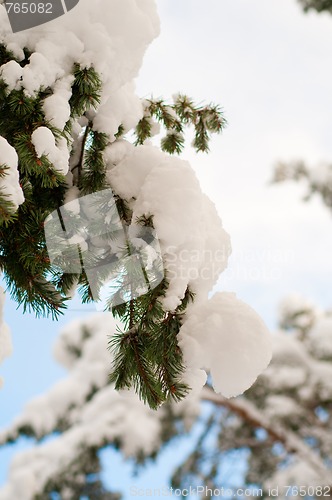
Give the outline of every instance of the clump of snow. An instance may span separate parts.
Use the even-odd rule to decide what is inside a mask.
[[[123,146],[121,148],[120,161],[114,165],[117,159],[116,152],[112,156],[112,146],[107,154],[109,163],[108,180],[115,192],[128,201],[133,209],[133,218],[135,219],[144,215],[152,215],[155,229],[159,240],[166,272],[170,285],[162,302],[165,310],[174,310],[181,302],[188,287],[198,296],[206,296],[215,284],[221,272],[226,268],[229,255],[231,251],[229,236],[222,227],[222,223],[213,203],[202,193],[199,183],[193,170],[187,162],[164,154],[156,148],[145,145],[135,148],[129,147],[126,155]]]
[[[294,335],[287,335],[281,331],[272,335],[273,354],[273,358],[272,362],[262,375],[261,377],[264,381],[264,385],[274,391],[284,392],[295,389],[300,389],[306,386],[309,374],[309,370],[310,360],[306,352],[304,345]]]
[[[299,497],[300,485],[302,488],[302,494],[306,491],[311,492],[315,492],[315,487],[319,487],[329,484],[326,475],[319,474],[312,466],[312,464],[308,463],[304,460],[299,460],[289,464],[288,467],[279,469],[266,483],[266,488],[271,488],[274,492],[279,491],[279,494],[277,498],[284,499],[285,497],[285,492],[288,492],[287,498],[294,499]],[[288,489],[286,485],[294,485],[294,489],[290,488]],[[323,487],[323,493],[327,490]]]
[[[74,78],[71,74],[67,78],[63,78],[56,81],[53,87],[53,94],[45,99],[43,102],[43,109],[45,116],[46,120],[52,125],[61,130],[63,130],[66,124],[70,117],[71,110],[70,109],[69,100],[72,94],[71,87]]]
[[[133,80],[137,75],[146,49],[150,42],[159,34],[159,21],[154,0],[99,0],[95,3],[88,0],[80,0],[79,4],[67,14],[47,23],[28,30],[12,34],[5,6],[0,3],[0,33],[1,41],[14,55],[17,59],[6,63],[0,67],[0,77],[7,86],[7,92],[22,89],[27,97],[36,97],[40,90],[47,90],[47,95],[41,102],[46,122],[62,131],[70,116],[69,101],[72,93],[71,86],[74,80],[73,69],[76,63],[83,69],[94,67],[101,80],[101,101],[95,112],[88,113],[94,129],[108,134],[111,142],[115,140],[115,135],[121,125],[127,131],[134,127],[143,114],[143,107],[135,92]],[[49,132],[37,130],[33,141],[39,155],[46,154],[59,172],[66,174],[68,170],[68,159],[72,151],[78,151],[77,144],[59,140],[55,144]],[[18,64],[26,58],[23,48],[27,48],[31,53],[28,64]],[[81,138],[77,137],[78,144]]]
[[[309,177],[313,184],[314,185],[318,186],[322,186],[331,185],[332,183],[332,171],[331,164],[329,163],[320,163],[314,168],[310,169],[309,173]]]
[[[20,88],[21,84],[21,81],[23,73],[23,69],[20,64],[13,60],[12,60],[0,66],[0,76],[3,80],[7,86],[7,90],[9,91]]]
[[[74,427],[61,434],[57,439],[17,454],[11,463],[7,485],[0,490],[0,500],[6,500],[17,498],[24,500],[29,500],[42,491],[47,482],[52,478],[68,470],[73,462],[88,447],[101,447],[105,441],[121,440],[123,453],[127,456],[134,456],[140,452],[149,453],[157,449],[160,441],[161,421],[156,418],[154,412],[139,401],[135,395],[127,393],[123,394],[116,392],[111,386],[105,386],[85,407],[81,413]]]
[[[298,415],[300,418],[303,413],[303,409],[298,405],[298,403],[288,396],[280,394],[276,394],[267,397],[265,404],[265,415],[271,420],[285,420],[289,419],[289,415],[293,415],[291,416]]]
[[[105,103],[100,106],[98,113],[94,121],[94,129],[108,134],[112,143],[115,139],[115,135],[118,131],[119,126],[122,125],[124,133],[125,133],[134,128],[139,121],[143,116],[143,106],[141,100],[134,93],[134,84],[130,83],[121,87],[121,88],[112,94],[110,96]]]
[[[23,203],[24,199],[24,195],[19,182],[19,173],[17,169],[18,163],[18,156],[15,149],[10,145],[4,137],[0,136],[0,165],[8,167],[5,173],[4,177],[0,177],[0,190],[6,195],[8,200],[14,205],[15,209],[17,209],[19,205]]]
[[[332,367],[330,362],[319,361],[321,362],[312,362],[311,366],[310,381],[310,385],[312,388],[312,392],[318,397],[321,402],[327,402],[331,401],[332,397]]]
[[[296,293],[292,293],[287,295],[281,302],[279,306],[279,316],[281,325],[286,328],[297,328],[301,330],[307,330],[313,323],[318,312],[317,309],[312,302]]]
[[[69,164],[69,154],[66,141],[63,137],[58,140],[58,145],[56,145],[55,138],[51,130],[46,127],[42,126],[39,127],[32,133],[31,140],[35,148],[37,156],[40,158],[45,155],[53,165],[56,170],[64,175],[68,172]]]
[[[139,71],[144,53],[148,45],[159,34],[159,21],[154,0],[124,0],[120,3],[116,0],[101,0],[93,3],[89,0],[80,0],[79,4],[66,15],[38,27],[18,33],[11,34],[8,19],[4,5],[0,5],[1,25],[1,33],[3,40],[19,59],[24,59],[23,47],[28,47],[33,53],[30,58],[29,64],[21,68],[22,74],[18,73],[17,65],[11,64],[11,70],[5,69],[6,82],[14,88],[18,79],[22,77],[21,84],[27,95],[33,96],[42,88],[53,88],[57,96],[61,88],[65,88],[64,82],[72,72],[73,64],[77,63],[84,67],[94,66],[100,75],[107,90],[101,104],[106,102],[111,95],[118,91],[125,97],[135,99],[132,88],[128,93],[120,88],[132,85],[132,81]],[[64,121],[64,109],[62,105],[56,110],[54,98],[48,106],[56,112],[52,120],[59,123]],[[118,109],[117,115],[119,122],[114,128],[118,128],[123,117],[126,121],[129,114]],[[130,114],[127,102],[122,102]]]
[[[309,348],[312,353],[317,359],[326,360],[332,360],[332,316],[328,315],[319,317],[319,318],[313,327],[309,332],[307,336]]]
[[[227,397],[235,396],[243,392],[251,386],[257,377],[267,366],[271,358],[271,342],[269,333],[266,326],[257,314],[247,305],[238,299],[231,293],[217,293],[207,302],[193,304],[179,334],[179,344],[183,352],[187,366],[191,369],[203,369],[210,370],[214,389]]]

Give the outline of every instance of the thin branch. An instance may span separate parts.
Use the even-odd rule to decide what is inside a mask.
[[[85,131],[82,140],[80,156],[78,163],[71,169],[72,174],[77,168],[78,172],[78,183],[81,176],[81,175],[83,164],[85,149],[86,144],[90,130],[91,130],[92,122],[89,122],[85,129]]]

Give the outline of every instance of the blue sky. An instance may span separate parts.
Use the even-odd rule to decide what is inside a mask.
[[[297,0],[281,0],[277,2],[262,0],[209,0],[203,4],[197,0],[165,1],[158,2],[161,21],[161,35],[149,48],[138,81],[138,94],[171,96],[174,90],[188,93],[198,101],[212,101],[222,104],[228,121],[228,127],[220,137],[213,139],[209,155],[196,155],[189,147],[183,156],[190,160],[205,191],[215,203],[232,240],[233,254],[228,271],[221,276],[218,288],[235,292],[256,308],[272,328],[275,323],[277,303],[289,292],[299,292],[328,307],[332,298],[327,294],[329,273],[332,267],[330,256],[332,247],[331,216],[316,197],[309,203],[302,203],[305,187],[290,183],[276,186],[270,186],[273,167],[278,160],[304,159],[312,166],[331,159],[330,134],[332,99],[330,90],[332,83],[332,18],[327,14],[303,14]]]
[[[306,204],[301,202],[304,187],[294,185],[270,186],[272,167],[278,159],[288,160],[303,158],[313,165],[332,158],[330,133],[332,101],[332,18],[327,15],[303,14],[295,0],[279,0],[275,3],[264,0],[208,0],[203,3],[197,0],[158,0],[162,33],[148,50],[137,83],[138,95],[170,96],[177,91],[186,92],[198,101],[212,101],[220,103],[224,108],[229,124],[223,135],[213,140],[210,155],[196,155],[188,147],[183,156],[192,163],[204,189],[214,202],[232,239],[233,251],[230,268],[221,278],[217,288],[235,292],[259,312],[271,328],[275,328],[277,303],[289,292],[300,292],[325,307],[331,306],[330,288],[332,236],[330,215],[317,198]],[[59,328],[79,313],[71,310],[57,323],[23,314],[7,298],[4,317],[12,329],[14,353],[0,368],[5,384],[0,393],[0,427],[8,424],[27,400],[45,390],[65,372],[52,361],[51,348]],[[174,456],[171,448],[157,468],[141,479],[141,484],[164,481]],[[117,484],[128,484],[128,468],[118,458],[113,469]],[[0,451],[0,485],[4,480],[11,450]]]

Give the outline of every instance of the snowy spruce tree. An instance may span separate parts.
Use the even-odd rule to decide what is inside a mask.
[[[184,490],[200,486],[218,490],[232,486],[224,474],[224,465],[239,453],[247,464],[243,480],[237,486],[263,492],[261,498],[270,498],[269,488],[279,489],[276,498],[285,499],[285,485],[292,486],[286,498],[298,498],[300,484],[308,494],[305,498],[331,497],[332,407],[332,311],[322,311],[301,296],[293,295],[285,298],[280,307],[278,331],[273,334],[273,356],[271,364],[244,395],[229,399],[214,392],[210,382],[200,391],[192,391],[189,396],[179,403],[171,402],[154,411],[140,401],[133,392],[115,390],[108,377],[108,354],[106,349],[109,326],[115,327],[115,320],[110,313],[93,315],[86,319],[72,322],[61,332],[54,349],[55,358],[68,370],[68,376],[56,384],[46,393],[30,401],[9,427],[0,433],[1,446],[18,441],[21,436],[30,436],[41,442],[26,451],[17,453],[10,466],[7,484],[0,491],[0,499],[21,498],[51,498],[55,491],[64,499],[92,498],[116,498],[115,493],[107,492],[101,480],[102,465],[99,451],[107,447],[119,449],[123,456],[141,464],[155,458],[166,445],[190,430],[196,422],[200,422],[200,433],[191,443],[192,450],[170,478],[170,485]],[[236,357],[232,356],[228,364],[226,352],[219,368],[224,379],[228,380]],[[207,336],[211,335],[213,322],[213,318],[207,323]],[[53,439],[43,442],[44,437]]]
[[[308,498],[332,497],[332,439],[332,424],[331,420],[332,400],[332,310],[323,311],[300,295],[292,294],[285,298],[280,305],[279,316],[279,330],[273,334],[273,356],[270,365],[258,378],[255,384],[242,396],[229,400],[216,394],[209,388],[204,388],[201,399],[209,401],[213,408],[210,418],[188,457],[173,475],[173,486],[185,488],[190,484],[207,484],[212,490],[227,485],[227,479],[221,472],[224,463],[240,454],[246,460],[246,469],[241,487],[258,492],[261,498],[271,498],[271,488],[276,498]]]
[[[187,428],[197,415],[200,392],[210,372],[213,389],[227,397],[241,393],[251,385],[270,360],[270,339],[265,325],[251,308],[227,292],[208,295],[225,268],[231,251],[230,240],[211,201],[203,194],[190,164],[173,156],[183,150],[185,127],[193,128],[195,151],[207,152],[210,134],[221,132],[226,122],[218,105],[196,105],[188,96],[176,94],[169,103],[159,99],[140,99],[135,93],[134,82],[146,48],[158,33],[159,25],[154,0],[81,0],[74,10],[46,25],[12,34],[4,4],[0,5],[0,214],[1,268],[8,291],[24,310],[57,318],[77,290],[83,302],[98,301],[107,287],[107,313],[70,327],[59,337],[55,357],[69,370],[68,378],[32,403],[10,428],[1,434],[1,444],[14,441],[22,434],[40,439],[57,432],[57,438],[15,458],[7,485],[0,491],[0,499],[51,498],[56,491],[63,498],[113,498],[99,481],[99,449],[111,444],[139,460],[155,455],[163,444],[179,431],[178,420]],[[9,330],[3,323],[0,332],[0,361],[11,352]],[[164,129],[159,147],[153,146],[150,139]]]
[[[142,399],[154,409],[170,398],[181,400],[194,384],[188,372],[204,367],[212,368],[214,361],[192,356],[190,342],[200,341],[198,332],[179,338],[180,328],[192,314],[205,314],[213,305],[206,297],[224,269],[230,252],[229,240],[213,205],[203,194],[193,171],[187,163],[170,155],[181,152],[184,144],[184,127],[191,126],[194,131],[193,147],[198,151],[207,151],[210,133],[222,132],[226,120],[216,105],[198,106],[187,96],[176,94],[168,105],[161,99],[141,99],[135,95],[133,82],[148,44],[158,33],[158,19],[153,1],[83,1],[65,16],[34,29],[12,34],[5,9],[1,5],[1,64],[0,68],[1,102],[0,143],[1,169],[1,266],[8,289],[23,309],[57,317],[77,288],[84,302],[98,300],[102,286],[109,280],[108,308],[121,322],[116,331],[109,330],[110,349],[113,353],[112,380],[118,389],[133,387]],[[253,357],[247,379],[233,385],[236,393],[250,385],[269,360],[269,343],[264,326],[258,317],[234,298],[221,296],[214,301],[217,322],[222,320],[219,308],[228,308],[231,316],[238,308],[253,318],[252,338],[261,344],[262,353]],[[160,125],[166,130],[159,149],[147,143]]]

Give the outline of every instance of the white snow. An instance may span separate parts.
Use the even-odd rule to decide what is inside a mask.
[[[309,328],[312,324],[315,318],[318,313],[317,307],[314,306],[312,302],[297,293],[290,293],[282,300],[279,306],[279,316],[282,324],[290,324],[294,327],[301,329],[301,330]]]
[[[0,188],[3,192],[8,198],[7,199],[13,203],[16,210],[19,205],[23,203],[24,199],[24,195],[19,182],[19,173],[17,169],[18,163],[18,157],[16,151],[7,141],[4,137],[0,136],[0,165],[4,165],[8,167],[4,177],[0,178]]]
[[[72,94],[71,87],[74,77],[70,75],[66,78],[63,78],[56,81],[53,87],[53,94],[45,99],[43,102],[43,109],[45,116],[46,120],[51,124],[61,130],[63,130],[66,124],[70,117],[70,109],[69,100]]]
[[[55,138],[51,130],[47,127],[41,126],[36,129],[32,134],[31,139],[36,151],[37,156],[40,158],[45,155],[53,165],[56,170],[64,175],[68,172],[69,164],[69,152],[68,152],[66,140],[63,138],[58,139],[58,143],[56,146]]]
[[[16,61],[12,60],[1,66],[0,71],[0,76],[4,81],[8,87],[7,90],[9,91],[20,88],[22,75],[23,75],[23,68]]]
[[[202,192],[194,172],[187,162],[164,154],[156,148],[146,145],[135,148],[128,146],[127,155],[122,141],[120,161],[116,163],[117,157],[112,154],[112,146],[107,154],[109,165],[108,180],[115,192],[125,199],[131,204],[134,219],[143,215],[153,215],[153,221],[160,244],[167,276],[170,284],[163,302],[165,310],[174,310],[181,302],[188,286],[198,296],[206,297],[215,284],[221,272],[226,268],[229,255],[231,251],[229,235],[224,230],[220,219],[213,204]]]
[[[332,316],[329,315],[319,317],[313,328],[309,331],[308,336],[309,349],[313,354],[316,358],[324,360],[332,360]]]
[[[134,128],[138,122],[143,116],[143,106],[141,100],[134,93],[134,85],[132,82],[123,86],[112,94],[110,96],[105,103],[100,106],[98,113],[94,121],[94,129],[108,134],[112,143],[115,139],[115,135],[118,131],[121,124],[125,133]]]
[[[231,293],[216,293],[209,301],[198,304],[194,303],[180,331],[179,338],[179,344],[183,352],[187,366],[191,369],[205,369],[211,372],[213,386],[216,391],[227,397],[235,396],[243,392],[251,386],[257,377],[268,364],[271,358],[271,340],[267,328],[259,316],[247,305],[238,299]]]

